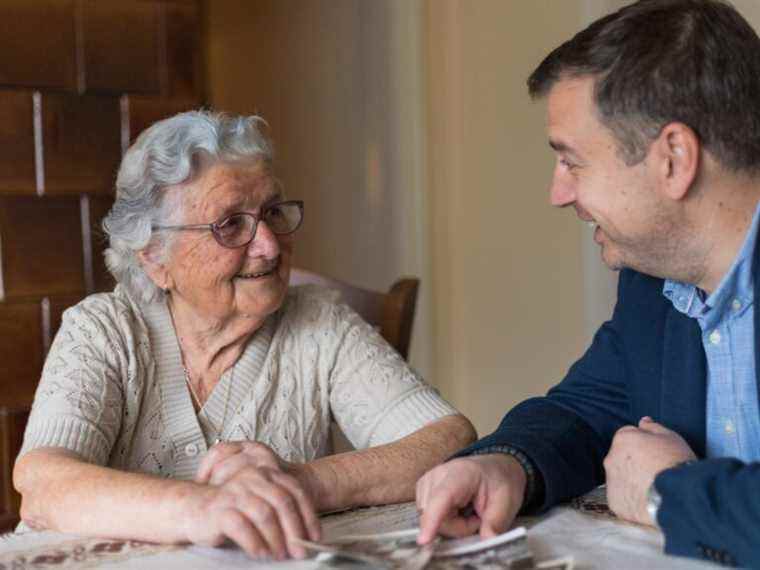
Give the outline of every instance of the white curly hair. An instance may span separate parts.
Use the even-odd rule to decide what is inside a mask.
[[[142,133],[123,156],[116,182],[116,199],[108,215],[103,219],[102,226],[109,239],[109,246],[104,253],[106,265],[117,281],[139,302],[150,303],[163,299],[164,293],[144,271],[137,253],[149,246],[155,249],[159,257],[166,255],[172,234],[167,232],[152,232],[152,226],[165,224],[176,217],[182,206],[165,199],[165,188],[192,180],[202,170],[218,162],[246,160],[272,162],[272,144],[260,128],[265,121],[257,116],[233,116],[201,110],[182,113],[156,123]]]

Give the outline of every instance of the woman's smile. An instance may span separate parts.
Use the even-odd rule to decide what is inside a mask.
[[[242,271],[235,276],[236,279],[259,279],[269,277],[277,274],[281,264],[281,256],[278,256],[263,267],[252,269],[253,270]]]

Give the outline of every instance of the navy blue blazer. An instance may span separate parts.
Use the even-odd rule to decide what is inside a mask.
[[[462,454],[498,444],[516,447],[532,460],[543,480],[543,502],[535,507],[539,512],[590,490],[605,481],[603,462],[616,430],[625,425],[636,424],[645,415],[682,435],[699,457],[704,457],[706,433],[706,360],[698,322],[677,311],[662,294],[663,280],[625,269],[620,275],[617,302],[612,319],[601,326],[586,354],[571,367],[565,378],[544,397],[525,400],[508,413],[494,433],[476,442]],[[666,553],[760,568],[760,463],[745,464],[733,458],[704,460],[660,473],[654,484],[663,497],[657,519],[665,535]],[[760,299],[758,268],[759,246],[754,254],[755,300]],[[756,336],[760,330],[760,310],[753,311]],[[760,373],[760,348],[755,338],[756,371]]]

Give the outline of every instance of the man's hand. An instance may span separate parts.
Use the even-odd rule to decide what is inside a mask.
[[[696,459],[695,454],[680,435],[655,422],[650,417],[645,417],[640,420],[638,427],[626,426],[618,430],[613,439],[610,451],[604,461],[609,507],[618,517],[642,524],[655,525],[647,510],[647,492],[655,477],[662,471],[685,461]]]
[[[295,465],[282,460],[266,445],[253,442],[230,442],[218,444],[211,448],[200,464],[195,481],[217,489],[213,493],[205,495],[198,508],[200,519],[206,521],[206,528],[192,528],[189,533],[190,540],[197,543],[216,544],[225,536],[234,540],[252,555],[283,558],[286,553],[293,557],[303,558],[305,552],[295,539],[319,540],[320,527],[312,500],[301,481],[295,475]],[[234,531],[228,532],[228,524]]]
[[[436,467],[421,477],[416,486],[416,501],[420,517],[421,531],[417,542],[427,544],[440,532],[448,536],[463,536],[475,533],[479,527],[481,537],[486,538],[504,532],[512,521],[522,505],[526,484],[526,473],[514,458],[506,454],[490,454],[455,459]],[[472,504],[472,514],[461,512]]]

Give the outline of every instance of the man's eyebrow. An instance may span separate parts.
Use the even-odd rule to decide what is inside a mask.
[[[563,142],[551,139],[550,138],[549,143],[550,147],[557,152],[574,152],[568,145]]]
[[[564,153],[568,155],[577,160],[582,160],[581,155],[574,149],[566,143],[558,140],[553,139],[549,139],[549,145],[555,152]]]

